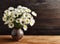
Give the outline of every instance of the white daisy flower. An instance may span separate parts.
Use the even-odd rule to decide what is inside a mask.
[[[4,12],[3,17],[7,17],[7,16]]]
[[[9,28],[13,28],[14,26],[14,24],[12,23],[10,23],[8,24]]]
[[[26,7],[22,7],[22,9],[26,12],[31,12],[31,10],[30,9]]]
[[[25,24],[29,24],[30,22],[30,20],[29,19],[25,19],[24,23],[25,21]]]
[[[16,8],[21,9],[23,7],[20,5]]]
[[[27,13],[23,13],[23,16],[21,17],[26,17],[27,15]]]
[[[20,9],[21,13],[24,13],[26,11],[24,9]]]
[[[16,18],[15,14],[11,16],[14,18]]]
[[[27,10],[25,9],[29,9],[26,7],[22,7],[22,9]]]
[[[8,10],[5,11],[6,16],[11,16],[11,14],[12,12]]]
[[[19,9],[15,9],[15,14],[20,15],[22,15],[22,11]]]
[[[18,17],[20,15],[16,14],[15,13],[15,17]]]
[[[5,10],[4,13],[7,17],[8,15],[9,10]]]
[[[13,11],[11,17],[15,18],[19,16],[19,15],[14,12],[16,11]]]
[[[24,25],[25,23],[25,18],[23,17],[21,17],[20,20],[21,25]]]
[[[9,10],[5,10],[4,13],[8,13]]]
[[[9,16],[15,18],[14,14],[15,16],[15,12],[13,10],[11,13],[11,16]]]
[[[17,20],[16,18],[16,23],[20,23],[20,18],[18,18]]]
[[[32,15],[30,14],[28,14],[27,18],[29,19],[33,19]]]
[[[7,17],[3,16],[2,19],[3,21],[7,21]]]
[[[32,27],[34,25],[35,21],[34,19],[31,19],[30,24]]]
[[[23,13],[23,17],[30,17],[32,15],[29,13]]]
[[[3,24],[9,24],[11,22],[7,21]]]
[[[9,17],[9,22],[13,22],[14,20],[15,19],[11,17],[10,19]]]
[[[8,11],[8,16],[11,16],[12,14],[12,12],[10,11]]]
[[[30,9],[26,9],[26,12],[31,12],[31,10]]]
[[[37,16],[37,14],[33,11],[32,10],[32,15]]]
[[[14,7],[9,7],[8,10],[14,10]]]
[[[26,31],[28,27],[26,26],[28,25],[23,25],[23,29]]]
[[[15,9],[16,12],[21,12],[21,10],[19,9]]]
[[[16,10],[17,12],[21,12],[21,10],[17,9]]]

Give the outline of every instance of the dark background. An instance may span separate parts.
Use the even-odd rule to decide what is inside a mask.
[[[0,35],[5,34],[10,34],[12,30],[13,29],[9,29],[5,24],[4,26],[4,21],[3,23],[2,18],[4,10],[5,10],[9,7],[11,6],[16,7],[19,5],[25,6],[36,12],[38,14],[36,18],[35,17],[36,21],[36,22],[34,26],[33,27],[29,27],[27,31],[25,31],[23,32],[27,35],[59,35],[60,33],[60,0],[0,0]]]

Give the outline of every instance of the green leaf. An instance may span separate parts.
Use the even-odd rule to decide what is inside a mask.
[[[16,28],[22,28],[22,25],[19,23],[14,22],[15,29]]]

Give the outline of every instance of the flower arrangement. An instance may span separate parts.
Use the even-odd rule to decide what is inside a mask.
[[[19,29],[24,28],[22,29],[27,30],[28,26],[27,25],[33,26],[35,22],[34,18],[33,17],[33,16],[37,16],[37,14],[33,11],[26,7],[20,5],[16,8],[13,7],[9,7],[6,11],[5,9],[4,14],[2,18],[2,19],[4,22],[4,24],[7,24],[9,28],[17,28]]]

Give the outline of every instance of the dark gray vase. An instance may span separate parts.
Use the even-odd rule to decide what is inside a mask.
[[[12,39],[16,41],[18,41],[22,38],[24,34],[22,29],[13,29],[11,33]]]

